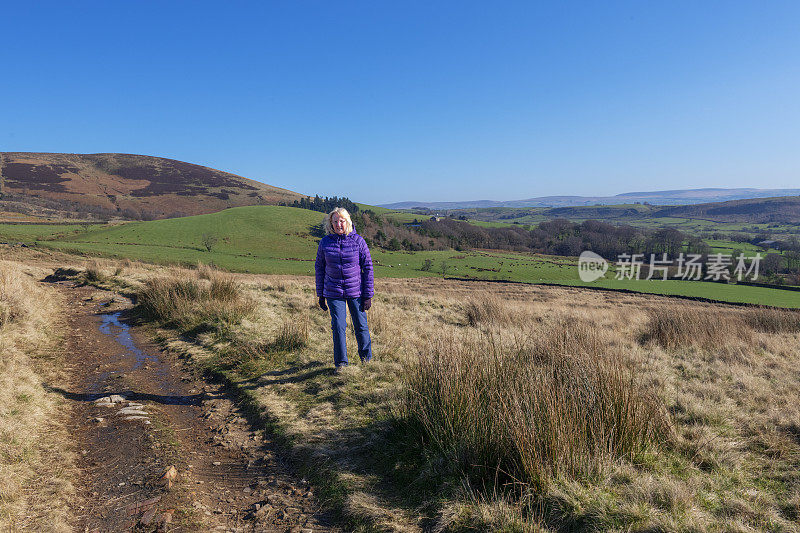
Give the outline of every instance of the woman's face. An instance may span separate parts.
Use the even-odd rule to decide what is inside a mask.
[[[336,234],[340,235],[344,235],[346,232],[347,220],[343,217],[342,217],[337,213],[332,216],[331,220],[331,224]]]

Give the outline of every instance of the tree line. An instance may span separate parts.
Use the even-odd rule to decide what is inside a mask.
[[[513,224],[503,227],[484,227],[448,217],[437,220],[423,219],[409,224],[397,223],[367,210],[353,216],[359,232],[371,246],[398,251],[492,249],[566,256],[576,256],[588,249],[610,261],[615,261],[623,254],[641,254],[648,262],[651,253],[660,259],[665,253],[670,260],[676,260],[680,253],[701,255],[705,263],[713,250],[702,238],[682,232],[674,228],[646,229],[623,225],[618,226],[596,220],[574,222],[564,219],[549,220],[532,227]],[[800,242],[794,237],[778,245],[785,251],[781,254],[762,252],[762,274],[769,282],[800,284]],[[748,258],[754,255],[753,251],[744,252],[744,246],[738,249],[735,245],[730,255],[735,258],[742,252]]]
[[[359,212],[359,207],[347,197],[321,197],[316,194],[313,199],[309,196],[302,198],[291,203],[282,202],[278,205],[300,208],[326,213],[331,211],[337,207],[345,208],[349,213],[353,214]]]
[[[437,220],[417,220],[411,224],[392,223],[368,210],[360,233],[372,243],[386,249],[415,251],[437,249],[495,249],[569,256],[576,256],[585,250],[591,250],[605,258],[611,260],[624,253],[662,254],[675,255],[681,251],[703,254],[710,252],[710,247],[701,239],[671,228],[655,230],[647,230],[626,226],[616,226],[596,220],[589,220],[578,223],[563,219],[550,220],[533,227],[512,224],[505,227],[488,227],[478,226],[465,221],[448,218]]]

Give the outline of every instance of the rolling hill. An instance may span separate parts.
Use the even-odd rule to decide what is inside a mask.
[[[151,219],[212,213],[231,207],[254,205],[275,205],[281,202],[291,202],[305,195],[268,185],[233,174],[194,164],[170,159],[140,155],[107,153],[95,154],[34,153],[30,152],[5,152],[0,154],[0,211],[30,212],[36,208],[69,218],[79,214],[101,218]]]
[[[504,223],[537,224],[546,220],[561,218],[577,221],[592,219],[618,224],[647,227],[672,226],[679,225],[678,229],[695,234],[699,231],[717,230],[728,231],[742,231],[745,224],[750,227],[749,232],[758,231],[751,228],[761,224],[761,230],[767,229],[779,233],[795,233],[800,223],[800,196],[784,196],[771,198],[761,198],[679,206],[663,206],[639,204],[628,204],[540,208],[511,208],[505,207],[489,208],[455,209],[447,211],[450,215],[467,217],[472,220],[495,224]]]
[[[137,259],[158,263],[174,263],[195,264],[199,261],[216,264],[228,269],[240,271],[287,273],[306,272],[313,264],[321,231],[322,213],[299,208],[276,206],[246,206],[203,215],[112,225],[60,237],[45,244],[61,249]],[[206,247],[205,236],[214,236],[213,245]]]
[[[751,199],[664,208],[653,213],[653,216],[693,218],[725,222],[800,224],[800,196],[788,196],[786,197]]]
[[[551,218],[585,219],[594,218],[602,220],[644,218],[674,218],[703,220],[724,223],[769,224],[774,223],[800,225],[800,196],[784,196],[769,198],[759,198],[678,206],[629,205],[566,207],[541,210],[538,214]]]
[[[487,200],[452,202],[407,201],[381,205],[381,207],[392,209],[411,209],[419,207],[435,210],[505,207],[510,208],[537,207],[566,207],[644,203],[659,205],[687,205],[748,199],[800,195],[800,189],[710,188],[697,189],[675,190],[624,193],[613,196],[548,196],[531,198],[522,200],[500,201]]]

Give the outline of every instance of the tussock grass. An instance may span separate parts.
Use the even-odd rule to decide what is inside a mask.
[[[800,332],[800,313],[783,309],[769,308],[758,308],[747,310],[744,315],[746,323],[756,331],[768,333],[795,333]]]
[[[22,272],[23,264],[2,261],[0,265],[0,371],[0,531],[72,531],[68,524],[70,499],[74,497],[74,490],[69,480],[74,471],[69,441],[64,426],[58,397],[45,391],[41,381],[55,370],[37,358],[54,352],[53,326],[57,321],[56,298]]]
[[[473,326],[501,324],[508,321],[510,317],[507,308],[497,296],[491,295],[483,295],[479,297],[471,298],[465,305],[465,316],[468,325]]]
[[[198,279],[211,280],[214,276],[216,271],[213,267],[209,265],[202,262],[198,262],[197,267],[197,275]]]
[[[87,266],[84,272],[84,276],[87,282],[92,283],[102,282],[106,280],[107,277],[98,261],[91,261]]]
[[[309,324],[307,319],[302,319],[292,318],[284,321],[275,339],[270,345],[270,349],[278,351],[293,351],[302,349],[308,346],[309,342]]]
[[[202,325],[214,327],[238,323],[254,311],[254,301],[245,295],[240,284],[232,277],[215,274],[208,280],[179,277],[174,274],[166,277],[152,277],[147,279],[137,295],[137,308],[144,318],[186,329],[195,328]]]
[[[240,340],[236,341],[235,348],[242,352],[242,359],[257,359],[278,352],[294,352],[308,347],[310,339],[309,326],[309,321],[307,317],[301,317],[293,316],[292,318],[284,320],[273,339],[265,342],[243,341]]]
[[[24,288],[28,284],[21,273],[4,263],[0,269],[0,327],[16,322],[24,318],[31,310],[33,303],[25,292]]]
[[[648,448],[669,438],[670,426],[665,408],[655,391],[648,389],[622,357],[599,341],[599,333],[589,324],[559,320],[542,325],[523,340],[506,347],[496,336],[439,340],[419,356],[407,373],[404,412],[411,426],[421,427],[423,441],[431,443],[448,459],[473,475],[479,472],[489,483],[500,471],[502,480],[512,479],[542,489],[555,477],[586,477],[594,475],[606,468],[614,458],[625,457],[633,460]]]
[[[751,329],[746,324],[740,313],[726,309],[672,305],[648,310],[648,321],[640,340],[646,345],[656,345],[669,349],[696,347],[708,350],[713,350],[736,343],[752,343]]]

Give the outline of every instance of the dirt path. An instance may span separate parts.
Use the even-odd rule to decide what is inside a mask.
[[[337,531],[322,512],[311,487],[303,480],[294,479],[278,459],[265,435],[252,431],[222,389],[190,374],[181,363],[146,341],[125,321],[131,303],[110,293],[65,282],[55,283],[66,299],[68,386],[53,388],[72,403],[74,435],[80,454],[80,499],[76,504],[76,531],[261,531],[300,532]]]

